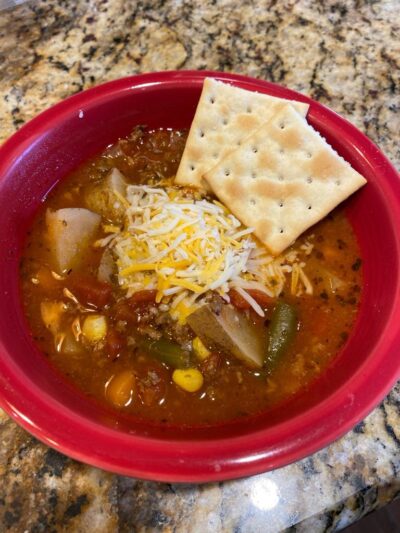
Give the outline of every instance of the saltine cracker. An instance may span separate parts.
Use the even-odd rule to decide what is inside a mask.
[[[307,122],[291,105],[284,105],[268,122],[264,124],[237,149],[229,153],[212,169],[203,176],[214,193],[244,225],[254,228],[254,233],[273,255],[277,255],[294,242],[296,238],[308,228],[325,217],[331,210],[366,183],[365,179],[342,158],[333,149]]]
[[[205,78],[203,89],[190,130],[175,180],[178,185],[207,189],[207,185],[203,180],[203,174],[209,170],[229,152],[236,149],[244,140],[275,114],[282,102],[289,102],[302,116],[306,115],[309,105],[304,103],[286,100],[268,95],[246,90],[216,80],[212,78]]]

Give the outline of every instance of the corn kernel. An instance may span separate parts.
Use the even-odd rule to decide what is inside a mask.
[[[90,315],[85,318],[82,329],[83,334],[89,342],[95,343],[101,340],[106,336],[107,332],[107,322],[105,317],[101,315]]]
[[[172,377],[174,383],[184,390],[188,392],[195,392],[199,390],[202,386],[204,381],[203,377],[201,373],[198,369],[194,368],[190,368],[188,369],[178,369],[174,370]]]
[[[200,360],[204,360],[207,359],[211,352],[208,349],[203,343],[200,339],[199,337],[195,337],[192,342],[193,350],[195,351],[196,355]]]

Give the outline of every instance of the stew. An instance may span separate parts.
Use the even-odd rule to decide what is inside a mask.
[[[284,255],[277,259],[270,258],[251,235],[211,196],[202,196],[194,190],[176,187],[172,182],[185,144],[186,132],[173,130],[136,128],[132,133],[80,167],[51,192],[27,236],[20,272],[23,303],[34,338],[45,355],[70,380],[90,397],[134,417],[159,423],[186,425],[212,424],[250,415],[267,409],[291,396],[317,377],[339,352],[349,336],[357,313],[361,290],[361,261],[355,237],[341,207],[298,239]]]

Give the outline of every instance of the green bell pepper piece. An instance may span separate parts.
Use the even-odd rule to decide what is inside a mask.
[[[184,368],[188,366],[189,360],[188,352],[185,351],[177,344],[164,338],[157,340],[142,338],[138,342],[138,346],[157,359],[175,369],[178,368]]]
[[[287,350],[295,335],[298,323],[296,310],[293,306],[280,300],[276,305],[272,315],[268,330],[268,343],[266,357],[264,363],[268,370],[273,369]]]

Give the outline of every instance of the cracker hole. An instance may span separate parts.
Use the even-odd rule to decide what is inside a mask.
[[[189,167],[191,171],[194,171],[195,170],[195,166],[194,165],[190,165],[190,167]]]
[[[308,177],[306,180],[307,183],[310,184],[314,181],[313,180],[312,177]]]
[[[217,159],[218,158],[218,154],[216,153],[214,153],[213,156],[214,159]]]
[[[202,139],[205,135],[204,131],[200,131],[199,134],[199,135]]]
[[[254,146],[252,148],[253,153],[257,153],[258,152],[258,148]]]
[[[284,205],[284,204],[283,200],[280,200],[278,204],[281,209]]]
[[[341,184],[341,180],[336,180],[335,183],[336,186],[340,186]]]
[[[251,114],[252,113],[252,109],[249,105],[246,110],[246,112]]]
[[[279,233],[282,234],[284,233],[284,228],[281,227],[279,230]]]
[[[285,123],[283,122],[282,121],[279,125],[280,129],[283,129],[281,130],[285,129]]]
[[[229,169],[225,169],[224,172],[225,176],[229,176],[230,174],[230,170]]]
[[[312,157],[312,153],[308,151],[306,153],[306,158],[311,159]]]
[[[215,97],[211,96],[209,100],[211,104],[214,104],[215,102]]]
[[[250,204],[254,206],[255,204],[256,206],[256,200],[253,198],[250,199]]]
[[[310,203],[307,207],[308,210],[311,210],[312,209],[312,205]]]
[[[279,175],[278,178],[278,180],[282,182],[283,180],[284,182],[284,177],[281,175]]]
[[[222,121],[223,125],[226,125],[224,126],[228,125],[228,119],[224,118]]]
[[[254,179],[256,179],[257,178],[257,174],[254,172],[251,173],[251,178]]]
[[[241,142],[240,139],[237,143],[237,146],[241,146]]]
[[[280,148],[279,151],[280,154],[284,154],[284,152],[285,152],[283,148]]]

